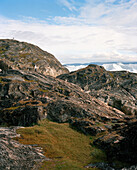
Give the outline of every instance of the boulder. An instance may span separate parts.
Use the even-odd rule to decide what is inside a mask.
[[[28,106],[24,107],[16,106],[18,107],[13,107],[7,108],[2,110],[0,114],[0,124],[4,124],[3,123],[9,126],[13,125],[16,126],[31,126],[37,123],[39,123],[37,122],[43,118],[45,118],[45,116],[43,112],[43,107],[41,106]]]

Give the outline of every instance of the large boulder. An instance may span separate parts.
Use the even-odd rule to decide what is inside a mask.
[[[47,112],[48,118],[54,121],[59,122],[69,122],[73,117],[77,118],[75,117],[84,118],[91,115],[85,110],[85,109],[78,105],[78,103],[74,103],[70,101],[66,100],[56,100],[58,101],[54,101],[49,104],[47,108]]]
[[[45,116],[43,112],[43,107],[39,106],[26,106],[22,107],[16,106],[18,107],[13,107],[7,108],[2,110],[0,114],[0,124],[1,124],[5,123],[3,124],[10,126],[10,125],[19,126],[31,126],[37,123],[39,123],[37,122],[43,118],[45,118]]]

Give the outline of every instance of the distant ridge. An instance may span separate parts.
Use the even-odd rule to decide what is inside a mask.
[[[127,71],[135,73],[137,73],[137,62],[92,62],[90,63],[76,63],[68,64],[64,65],[70,70],[68,71],[75,71],[79,69],[83,68],[91,64],[94,64],[102,66],[108,71]]]
[[[66,64],[68,63],[64,64],[64,66],[73,65],[87,65],[94,64],[98,65],[109,64],[114,64],[118,63],[129,64],[137,64],[137,61],[133,62],[125,62],[120,61],[116,62],[96,62],[82,63],[74,63]]]

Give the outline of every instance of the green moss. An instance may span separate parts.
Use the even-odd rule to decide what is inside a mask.
[[[33,82],[37,82],[34,80],[29,80],[24,78],[25,81],[29,83]]]
[[[6,50],[2,45],[0,48],[0,52],[5,52]]]
[[[3,53],[5,52],[0,50],[0,54],[5,54]],[[2,56],[1,55],[1,57],[2,57]]]
[[[83,170],[86,168],[82,168],[85,166],[92,162],[92,163],[101,162],[105,162],[106,160],[106,156],[104,152],[94,146],[93,143],[95,137],[87,136],[71,128],[70,127],[68,123],[64,123],[60,124],[55,122],[50,121],[46,119],[39,122],[39,124],[33,127],[32,127],[21,129],[20,128],[17,132],[21,134],[22,138],[18,138],[17,140],[24,144],[36,144],[43,148],[45,156],[46,156],[52,160],[53,161],[44,162],[41,168],[42,169],[53,169],[58,170],[56,169],[63,170],[74,170]]]
[[[4,82],[2,77],[0,77],[0,82],[2,85],[7,83],[5,82]]]
[[[0,83],[2,83],[2,77],[0,77]]]
[[[20,50],[23,51],[24,51],[26,47],[24,47]]]
[[[31,54],[29,53],[23,53],[18,56],[21,58],[25,58],[29,56]]]
[[[91,77],[95,76],[95,73],[91,73],[90,75]]]
[[[16,106],[18,107],[13,107],[7,108],[4,110],[15,110],[19,108],[21,106]]]
[[[110,72],[109,71],[109,75],[113,78],[114,78],[114,74]]]
[[[33,58],[30,58],[26,61],[31,62],[33,63],[34,66],[36,62],[37,64],[37,61],[39,61],[39,59],[34,60]]]
[[[125,75],[124,73],[120,75],[122,79],[128,79],[128,75]]]
[[[47,89],[41,89],[40,87],[39,91],[46,93],[49,92]]]
[[[7,50],[9,46],[10,45],[4,44],[3,43],[0,47],[0,54],[4,54]]]

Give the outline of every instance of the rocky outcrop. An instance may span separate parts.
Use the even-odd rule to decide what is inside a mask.
[[[43,152],[41,148],[33,148],[32,146],[28,145],[24,145],[12,139],[12,138],[19,137],[19,133],[17,136],[16,131],[16,129],[20,127],[14,127],[8,128],[0,127],[0,169],[3,170],[8,170],[6,169],[15,170],[13,169],[20,170],[26,170],[35,169],[35,170],[40,168],[40,165],[42,161],[46,161],[50,160],[46,158],[43,154]]]
[[[122,126],[122,123],[126,128],[127,117],[124,113],[110,106],[90,95],[85,93],[80,87],[74,84],[49,76],[45,76],[39,73],[27,73],[23,71],[9,69],[5,72],[0,73],[0,125],[5,125],[12,126],[10,125],[30,126],[34,124],[38,123],[38,120],[48,117],[50,119],[57,122],[69,122],[72,127],[83,132],[83,133],[92,135],[97,136],[103,133],[111,133],[114,129],[116,132],[116,127]],[[14,162],[7,157],[5,162],[9,159],[12,163]],[[17,154],[21,154],[16,149]],[[101,147],[101,143],[97,146]],[[30,167],[34,165],[30,163]],[[5,164],[1,165],[5,168]],[[4,139],[1,142],[3,145]],[[10,143],[6,144],[10,146]],[[19,162],[17,162],[17,167]]]
[[[94,144],[100,147],[106,151],[108,158],[108,160],[112,162],[117,159],[123,162],[129,163],[129,164],[133,165],[137,163],[137,119],[135,118],[131,118],[127,120],[126,119],[124,124],[118,124],[112,127],[111,133],[107,133],[107,134],[100,137],[96,140],[95,139]]]
[[[102,162],[98,162],[100,163],[96,163],[94,164],[92,163],[84,167],[87,168],[95,168],[103,170],[137,170],[137,165],[135,165],[128,167],[119,168],[115,168],[113,163],[111,164],[106,163]]]
[[[55,77],[61,74],[68,73],[68,70],[63,66],[61,64],[53,55],[47,52],[42,50],[38,47],[34,45],[24,42],[20,42],[15,40],[3,39],[1,39],[0,42],[0,69],[3,70],[9,68],[21,70],[28,72],[33,72],[35,71],[44,75],[50,75]],[[7,66],[7,67],[4,66],[8,65]]]
[[[26,73],[22,71],[14,70],[8,70],[7,73],[1,73],[0,76],[0,120],[0,125],[5,123],[9,125],[20,125],[27,126],[37,122],[40,119],[47,116],[51,119],[55,121],[62,122],[68,122],[74,118],[80,118],[84,119],[86,118],[94,122],[100,122],[105,123],[113,120],[117,120],[124,117],[124,113],[121,112],[109,106],[86,93],[78,86],[50,76],[44,76],[40,74],[36,73]]]
[[[79,85],[86,93],[90,94],[100,100],[106,103],[111,106],[116,108],[128,115],[136,115],[137,113],[137,74],[128,72],[126,71],[120,71],[114,72],[106,71],[102,66],[98,66],[92,64],[87,67],[71,73],[58,76],[58,78],[62,79],[69,82]]]
[[[40,120],[45,117],[43,113],[43,107],[41,106],[32,106],[34,105],[30,106],[29,105],[27,106],[20,106],[7,108],[3,109],[0,113],[0,124],[8,124],[8,126],[12,125],[17,126],[31,126],[35,124]]]
[[[108,160],[110,164],[117,160],[118,160],[129,165],[137,165],[137,135],[136,137],[137,129],[137,122],[136,118],[137,112],[137,74],[124,71],[116,72],[111,72],[107,71],[101,66],[94,65],[90,65],[87,67],[71,73],[58,76],[58,78],[65,80],[66,82],[70,82],[79,85],[84,91],[87,95],[89,94],[93,96],[97,99],[96,102],[101,105],[105,102],[107,107],[111,108],[117,117],[113,117],[113,118],[109,115],[110,111],[105,113],[109,116],[103,116],[99,115],[95,117],[96,121],[92,118],[82,117],[78,117],[71,119],[70,124],[77,129],[83,132],[83,133],[97,136],[97,138],[94,142],[94,144],[102,149],[106,152]],[[92,162],[90,167],[97,167],[106,166],[106,164],[92,164]],[[103,113],[102,106],[101,109],[98,113]],[[131,168],[124,168],[127,169],[131,169],[137,166],[131,166]],[[124,112],[126,116],[122,115]],[[96,110],[97,108],[100,106],[96,106]]]
[[[13,125],[20,126],[30,126],[37,123],[40,119],[47,118],[60,123],[69,122],[70,126],[88,135],[97,136],[94,144],[103,149],[107,152],[108,160],[111,162],[116,159],[125,162],[125,161],[132,165],[137,163],[136,139],[137,123],[136,119],[137,109],[137,74],[126,72],[108,72],[102,66],[90,65],[85,68],[69,74],[64,74],[68,72],[52,55],[44,51],[33,45],[26,43],[13,40],[0,40],[0,110],[0,125],[4,125],[9,126]],[[32,165],[36,170],[34,163],[37,158],[41,160],[44,158],[38,156],[33,147],[21,145],[12,141],[10,136],[16,136],[13,134],[5,135],[6,132],[2,133],[3,129],[0,129],[1,140],[0,141],[2,151],[0,157],[2,168],[18,169],[20,164],[22,169],[31,169]],[[90,164],[91,167],[106,167],[110,168],[108,164],[96,163],[98,164]],[[52,77],[49,75],[56,76],[58,75],[61,74],[58,78]],[[26,160],[24,157],[24,152],[26,155]],[[17,159],[17,154],[20,157]],[[23,160],[21,163],[21,157]]]

